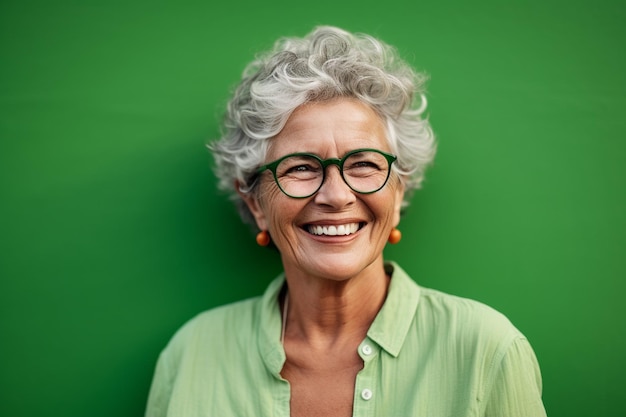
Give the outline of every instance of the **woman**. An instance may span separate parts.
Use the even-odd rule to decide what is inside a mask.
[[[284,271],[260,297],[217,308],[197,316],[178,332],[160,356],[148,402],[147,416],[452,416],[544,416],[538,363],[528,342],[502,315],[479,303],[417,286],[396,263],[384,263],[382,252],[387,242],[398,243],[400,211],[422,180],[424,169],[434,156],[434,141],[428,122],[422,117],[426,104],[422,92],[424,77],[411,70],[390,47],[366,35],[353,35],[337,28],[321,27],[302,39],[283,39],[268,53],[250,64],[228,107],[224,137],[212,146],[222,187],[231,190],[244,219],[258,228],[257,242],[262,246],[273,245],[280,254]]]

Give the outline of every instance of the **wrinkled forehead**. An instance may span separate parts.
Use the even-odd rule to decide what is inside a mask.
[[[352,150],[362,148],[371,148],[389,151],[389,146],[385,126],[382,119],[370,106],[355,99],[340,98],[329,101],[309,103],[298,108],[292,113],[284,127],[279,134],[270,139],[268,150],[268,159],[279,157],[290,153],[303,152],[313,153],[325,158],[332,157],[339,157]]]

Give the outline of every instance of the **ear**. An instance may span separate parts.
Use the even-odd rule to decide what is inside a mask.
[[[263,230],[267,230],[267,223],[265,214],[261,206],[259,201],[253,193],[245,193],[241,191],[240,183],[237,179],[234,184],[237,192],[242,199],[245,203],[252,214],[254,218],[258,228],[263,231]]]
[[[397,227],[400,221],[400,215],[404,199],[404,194],[405,190],[404,181],[403,179],[398,179],[398,180],[395,192],[394,210],[393,219],[393,223],[394,227]]]

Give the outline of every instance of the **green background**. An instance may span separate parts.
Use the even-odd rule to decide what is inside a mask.
[[[482,301],[504,312],[530,339],[542,366],[545,404],[550,416],[625,416],[626,360],[626,185],[626,5],[617,1],[414,1],[218,2],[163,2],[1,1],[0,11],[0,416],[141,416],[157,354],[180,324],[204,309],[261,293],[281,267],[273,252],[259,248],[225,196],[216,191],[205,142],[218,137],[218,122],[224,105],[246,62],[281,35],[303,35],[319,23],[373,34],[394,45],[411,64],[429,73],[430,118],[440,143],[436,162],[402,221],[403,242],[387,250],[387,257],[398,261],[420,284]]]

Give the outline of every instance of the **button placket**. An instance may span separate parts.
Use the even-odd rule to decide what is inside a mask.
[[[373,414],[376,407],[376,400],[375,396],[376,390],[376,373],[378,369],[377,364],[379,357],[379,346],[367,336],[358,347],[357,352],[362,359],[364,363],[363,369],[357,375],[354,400],[354,416],[365,417],[375,417]]]

